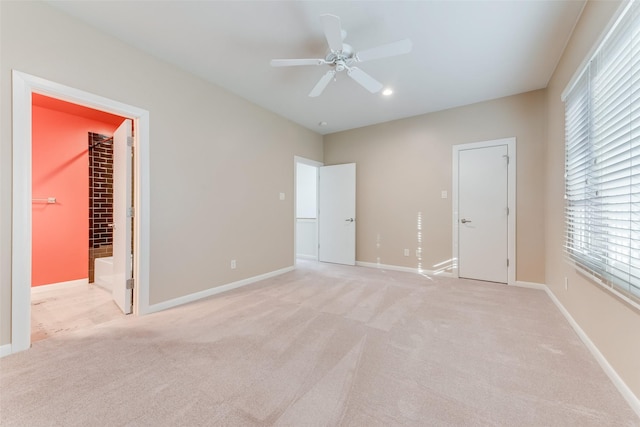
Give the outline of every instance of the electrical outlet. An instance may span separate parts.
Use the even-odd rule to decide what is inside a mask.
[[[232,269],[236,269],[236,260],[234,259],[235,260],[231,260],[230,264],[230,268]]]
[[[410,250],[408,249],[404,249],[404,256],[406,257],[410,256]]]

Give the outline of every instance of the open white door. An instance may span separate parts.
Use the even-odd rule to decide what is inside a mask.
[[[132,191],[131,179],[132,175],[132,121],[128,119],[114,132],[113,147],[113,269],[112,294],[113,300],[125,314],[130,314],[132,310],[132,302],[133,288],[128,284],[132,283]]]
[[[463,149],[458,152],[458,209],[459,213],[458,228],[458,271],[460,277],[504,283],[508,282],[509,253],[508,248],[508,176],[509,156],[507,144],[481,148]]]
[[[319,261],[350,265],[355,265],[355,236],[356,226],[355,222],[356,170],[356,164],[347,164],[319,167]]]

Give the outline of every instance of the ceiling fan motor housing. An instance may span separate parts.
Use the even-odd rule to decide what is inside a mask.
[[[334,52],[330,51],[327,55],[325,59],[326,62],[336,67],[336,71],[342,71],[350,66],[356,60],[352,46],[343,43],[343,47],[341,51]]]

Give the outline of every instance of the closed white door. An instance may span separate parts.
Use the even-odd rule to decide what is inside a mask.
[[[507,283],[508,279],[508,170],[509,161],[507,144],[490,147],[460,150],[458,154],[458,273],[460,277],[496,282]]]
[[[356,175],[356,164],[347,164],[319,167],[319,261],[350,265],[355,265],[355,244],[356,228],[355,217]]]
[[[127,119],[122,124],[114,133],[113,146],[113,268],[112,295],[113,299],[124,314],[130,314],[132,310],[132,302],[133,290],[127,285],[132,276],[132,213],[132,152],[132,148],[129,142],[132,136],[132,121]]]

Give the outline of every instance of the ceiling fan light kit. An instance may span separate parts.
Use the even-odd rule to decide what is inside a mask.
[[[347,33],[341,27],[340,17],[329,14],[324,14],[320,16],[324,32],[329,48],[329,52],[324,59],[275,59],[270,62],[273,67],[316,65],[327,65],[332,68],[323,75],[310,92],[308,97],[316,97],[320,95],[339,72],[346,71],[350,78],[372,93],[377,93],[384,87],[381,83],[360,69],[354,66],[355,63],[384,58],[409,53],[412,48],[411,40],[407,39],[382,45],[355,53],[351,46],[343,42]]]

